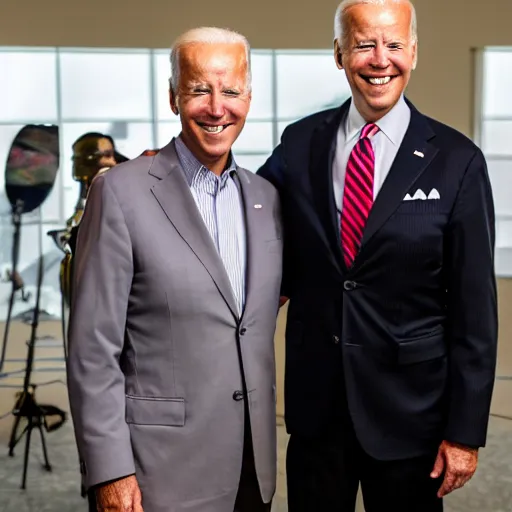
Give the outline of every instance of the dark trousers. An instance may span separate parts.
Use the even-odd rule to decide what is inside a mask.
[[[94,490],[92,489],[90,490],[89,490],[87,494],[88,506],[88,512],[97,512],[96,500]]]
[[[442,499],[437,498],[436,494],[442,482],[442,478],[434,480],[429,477],[433,467],[436,453],[423,457],[393,461],[380,461],[372,458],[362,449],[349,422],[344,420],[343,424],[337,422],[330,432],[324,432],[318,437],[307,438],[292,434],[289,441],[287,457],[288,512],[354,512],[358,487],[360,482],[366,512],[442,512],[443,507]]]

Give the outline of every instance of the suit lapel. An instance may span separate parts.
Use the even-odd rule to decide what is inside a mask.
[[[325,235],[330,257],[337,270],[342,274],[342,265],[341,248],[336,205],[334,195],[332,165],[336,146],[335,142],[338,129],[347,112],[351,101],[348,101],[337,110],[318,127],[313,134],[311,142],[310,163],[309,167],[311,187],[316,210],[321,224],[321,235]]]
[[[221,259],[201,216],[191,192],[178,159],[173,141],[154,157],[153,164],[149,172],[160,180],[151,189],[153,194],[168,218],[180,235],[207,270],[233,314],[238,318],[237,306],[228,276]]]
[[[437,152],[437,148],[428,142],[434,135],[424,116],[417,111],[413,106],[409,105],[411,109],[411,117],[410,124],[391,168],[377,196],[369,216],[363,235],[361,252],[373,236],[389,218],[399,206],[410,188],[434,158]],[[423,153],[423,157],[419,156],[415,152]]]
[[[268,219],[269,212],[265,211],[268,205],[261,189],[257,184],[256,180],[252,180],[249,172],[239,168],[237,182],[240,187],[245,215],[247,258],[246,256],[246,293],[244,314],[254,301],[254,295],[256,288],[255,284],[261,281],[261,273],[267,271],[258,262],[264,261],[266,248],[265,243],[265,233],[268,232],[264,219]],[[261,208],[255,208],[254,205],[261,205]]]

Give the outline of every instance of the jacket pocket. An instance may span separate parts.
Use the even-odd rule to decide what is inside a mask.
[[[441,357],[447,354],[447,349],[443,332],[437,332],[414,340],[401,342],[398,346],[398,365],[404,365],[423,362]]]
[[[431,214],[440,214],[447,213],[446,209],[440,200],[430,199],[426,200],[416,200],[404,201],[401,203],[396,211],[396,214],[426,215]]]
[[[184,398],[141,397],[141,396],[126,395],[126,420],[127,424],[147,425],[174,426],[181,427],[185,425],[185,402]]]

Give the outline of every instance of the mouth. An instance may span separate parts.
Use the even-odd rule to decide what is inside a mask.
[[[231,125],[231,123],[220,125],[214,125],[206,123],[197,122],[197,125],[203,130],[207,133],[212,134],[218,134],[222,133],[225,129]]]
[[[397,77],[393,76],[373,77],[361,75],[362,78],[368,83],[374,86],[378,86],[387,85],[392,80]]]

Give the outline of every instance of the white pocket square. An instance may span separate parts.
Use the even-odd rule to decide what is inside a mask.
[[[434,188],[429,192],[428,197],[422,189],[417,189],[417,190],[412,197],[408,192],[406,195],[403,200],[405,201],[420,200],[438,200],[440,199],[440,195],[437,189],[435,188]]]
[[[440,195],[437,189],[433,188],[430,192],[428,196],[428,200],[429,199],[437,200],[440,199]]]

